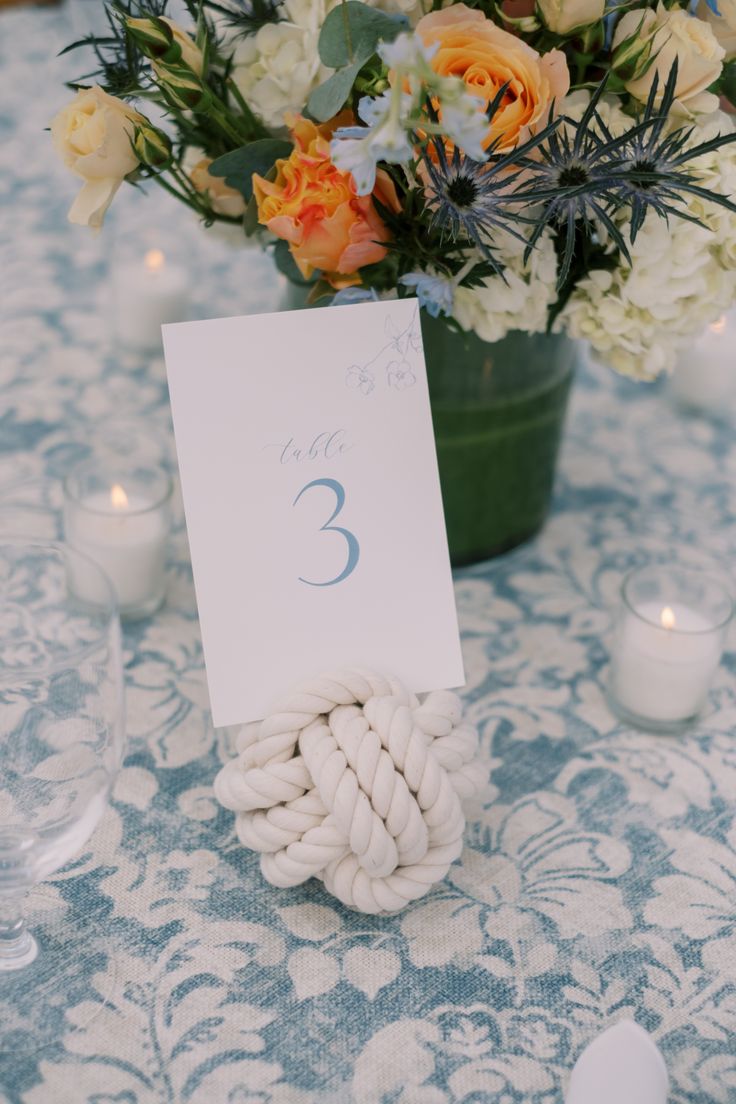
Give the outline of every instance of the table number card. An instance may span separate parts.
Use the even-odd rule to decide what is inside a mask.
[[[276,697],[296,683],[334,667],[363,666],[393,672],[416,691],[460,686],[464,681],[417,306],[415,299],[170,325],[164,327],[164,344],[187,523],[214,723],[217,727],[261,718]]]

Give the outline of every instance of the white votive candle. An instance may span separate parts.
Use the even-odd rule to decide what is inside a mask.
[[[721,658],[726,628],[732,612],[732,599],[722,584],[706,575],[679,568],[651,567],[632,572],[624,582],[621,608],[613,647],[609,689],[614,705],[626,718],[641,727],[666,730],[680,726],[694,719],[704,707],[712,680]]]
[[[736,312],[731,312],[710,325],[691,345],[680,353],[671,380],[671,388],[676,401],[683,407],[708,414],[722,415],[736,400]]]
[[[188,282],[186,270],[176,264],[159,249],[149,249],[139,261],[122,265],[114,271],[113,292],[113,326],[116,337],[126,347],[140,351],[156,351],[162,347],[161,324],[186,321],[188,310]]]
[[[112,474],[95,466],[86,465],[73,473],[66,481],[64,514],[65,536],[68,543],[94,560],[103,570],[113,584],[122,618],[132,619],[149,615],[160,606],[165,596],[166,548],[169,530],[170,479],[160,469],[140,469]],[[79,569],[69,579],[71,590],[82,602],[98,605],[97,581]]]

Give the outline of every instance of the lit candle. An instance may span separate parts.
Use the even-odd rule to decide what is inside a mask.
[[[116,337],[126,347],[141,351],[155,351],[161,347],[161,324],[186,320],[188,305],[188,283],[186,270],[173,263],[160,249],[150,249],[145,254],[141,262],[123,265],[114,274],[113,320]]]
[[[111,475],[99,466],[88,464],[75,470],[65,483],[64,521],[66,541],[98,563],[113,584],[118,600],[121,616],[130,619],[149,615],[160,606],[165,596],[166,545],[169,529],[168,505],[171,487],[169,477],[158,469],[143,469]],[[93,605],[99,604],[96,581],[85,576],[78,569],[70,580],[70,588],[80,600]]]
[[[705,705],[713,676],[720,662],[727,627],[732,611],[731,597],[721,583],[697,572],[669,567],[648,567],[631,573],[624,582],[622,593],[623,598],[612,654],[609,690],[614,706],[628,720],[644,728],[667,730],[679,727],[695,718]]]
[[[689,409],[722,415],[726,406],[736,400],[736,312],[732,312],[711,324],[692,345],[680,353],[671,381],[672,392],[678,403]]]

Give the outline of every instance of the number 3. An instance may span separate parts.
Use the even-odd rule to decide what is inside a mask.
[[[345,580],[356,568],[360,554],[360,545],[354,534],[347,529],[331,525],[341,511],[345,503],[345,490],[341,483],[329,478],[315,479],[303,487],[294,501],[293,506],[297,504],[304,493],[313,487],[324,486],[333,491],[336,497],[336,507],[327,522],[321,527],[320,532],[337,532],[345,538],[348,548],[348,554],[346,563],[342,572],[334,578],[325,582],[315,582],[299,577],[300,581],[311,586],[323,587],[335,585]]]

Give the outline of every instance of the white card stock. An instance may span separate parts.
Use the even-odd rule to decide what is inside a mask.
[[[416,299],[168,325],[163,333],[176,440],[213,717],[217,727],[261,718],[274,700],[295,683],[336,667],[363,666],[394,673],[416,691],[460,686],[464,680]]]

